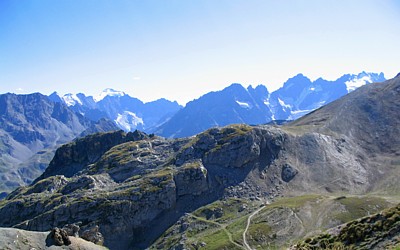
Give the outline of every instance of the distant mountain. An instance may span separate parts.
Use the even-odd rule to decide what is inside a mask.
[[[121,91],[117,91],[109,88],[103,91],[98,97],[87,96],[81,93],[77,94],[67,94],[63,96],[58,95],[56,92],[49,96],[51,100],[64,103],[77,112],[94,121],[97,121],[102,118],[113,120],[118,127],[126,131],[133,131],[137,129],[144,131],[149,131],[154,127],[166,121],[175,113],[182,108],[176,101],[172,102],[165,99],[161,99],[151,102],[145,103],[138,99],[130,96]]]
[[[255,89],[250,86],[246,89],[241,84],[233,84],[219,92],[211,92],[195,100],[188,103],[183,109],[179,111],[169,120],[157,129],[155,133],[168,137],[180,137],[189,136],[203,131],[211,127],[222,126],[229,124],[239,123],[256,124],[261,124],[271,120],[272,113],[265,101],[268,97],[269,93],[265,86],[259,85]]]
[[[312,111],[341,97],[359,87],[366,84],[374,82],[381,82],[385,80],[384,74],[369,73],[363,72],[357,75],[353,75],[347,74],[334,81],[328,81],[321,78],[313,81],[301,74],[299,74],[285,82],[283,86],[270,94],[265,86],[260,85],[255,88],[250,87],[246,88],[239,84],[234,84],[220,91],[209,93],[195,100],[188,103],[183,109],[179,111],[170,119],[154,130],[155,133],[166,137],[179,137],[190,136],[212,127],[223,126],[235,123],[258,124],[264,124],[276,120],[294,120]]]
[[[294,120],[304,115],[349,93],[359,87],[369,83],[378,82],[382,82],[386,80],[383,73],[378,74],[363,72],[357,75],[346,74],[334,81],[329,81],[319,78],[313,82],[308,78],[301,74],[289,79],[284,84],[282,87],[272,93],[269,99],[271,107],[274,111],[274,119],[285,120],[285,119]]]
[[[93,132],[109,131],[119,129],[111,122],[106,120],[92,121],[76,113],[60,102],[53,102],[47,96],[37,93],[26,95],[6,94],[0,95],[0,177],[1,181],[0,188],[0,192],[7,192],[19,186],[28,184],[42,173],[47,166],[54,154],[55,149],[62,144],[70,141],[80,135],[84,135]]]

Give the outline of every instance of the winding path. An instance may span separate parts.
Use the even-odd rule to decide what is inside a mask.
[[[247,224],[245,229],[243,233],[243,241],[244,245],[247,250],[253,250],[248,243],[246,237],[246,235],[250,225],[252,217],[253,217],[263,209],[270,203],[267,200],[266,204],[261,207],[250,215],[247,220]]]
[[[218,223],[218,222],[213,221],[204,219],[200,217],[196,216],[191,213],[188,213],[186,214],[197,220],[212,224],[213,224],[221,228],[225,233],[227,235],[230,242],[240,248],[243,249],[243,246],[240,245],[233,240],[232,235],[226,228],[226,225]]]

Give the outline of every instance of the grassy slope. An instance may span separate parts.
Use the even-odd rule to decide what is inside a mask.
[[[302,238],[325,231],[330,228],[370,214],[378,212],[392,205],[386,199],[373,196],[366,196],[336,197],[317,195],[307,195],[298,197],[282,198],[268,205],[253,217],[247,235],[247,240],[251,246],[257,249],[280,249],[295,243]],[[186,216],[179,222],[170,228],[152,247],[157,248],[168,249],[172,246],[180,244],[190,249],[244,249],[242,236],[248,216],[260,206],[238,199],[228,199],[224,201],[218,201],[201,208]]]

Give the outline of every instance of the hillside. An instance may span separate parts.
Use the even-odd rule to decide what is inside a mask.
[[[344,249],[389,249],[398,249],[400,246],[400,205],[387,209],[377,214],[366,216],[360,219],[352,221],[348,223],[329,230],[324,234],[314,236],[304,240],[291,247],[291,249],[330,249],[334,247]]]
[[[104,238],[104,244],[111,249],[144,249],[150,247],[161,249],[180,248],[196,249],[202,245],[207,249],[243,248],[245,241],[252,246],[262,248],[271,244],[278,247],[294,243],[290,236],[296,231],[296,240],[366,215],[378,212],[399,200],[399,152],[400,146],[398,125],[400,121],[399,112],[400,77],[381,83],[368,84],[294,122],[282,126],[270,125],[232,125],[221,128],[213,128],[191,137],[178,139],[168,139],[139,132],[127,133],[120,131],[91,135],[59,148],[45,173],[29,186],[19,188],[0,203],[0,226],[42,231],[47,231],[56,226],[62,228],[65,224],[80,223],[82,228],[96,225]]]

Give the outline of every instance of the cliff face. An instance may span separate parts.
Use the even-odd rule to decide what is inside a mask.
[[[398,169],[399,141],[395,137],[389,149],[371,150],[387,144],[388,136],[394,136],[399,128],[391,126],[400,120],[399,113],[391,112],[392,107],[385,107],[387,102],[399,107],[397,94],[400,88],[400,79],[395,79],[381,84],[369,85],[353,92],[340,102],[335,102],[294,123],[280,127],[263,125],[259,126],[233,125],[227,127],[210,129],[193,137],[171,140],[155,136],[148,136],[139,132],[125,134],[121,131],[89,136],[60,147],[46,172],[30,186],[18,189],[0,203],[0,226],[42,231],[78,222],[82,227],[96,225],[105,238],[105,245],[113,249],[146,248],[184,215],[220,199],[240,199],[250,202],[270,200],[280,196],[294,196],[307,193],[338,194],[365,194],[371,191],[397,195],[400,188],[397,178],[400,174]],[[393,122],[386,128],[376,133],[354,133],[371,113],[387,111],[391,114]],[[372,97],[383,95],[387,91],[387,99],[379,101],[368,109],[362,109],[364,99],[376,100]],[[359,107],[360,112],[351,117],[353,108],[346,111],[345,107],[351,104]],[[219,216],[219,211],[211,209],[210,216]],[[363,131],[374,131],[367,122]],[[350,102],[354,98],[361,98],[356,102]],[[382,115],[373,117],[387,117]]]

